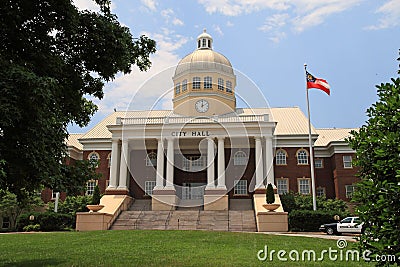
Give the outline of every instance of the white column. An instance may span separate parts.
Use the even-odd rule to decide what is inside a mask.
[[[225,165],[224,146],[224,137],[218,137],[218,183],[217,187],[221,189],[226,189],[225,176]]]
[[[215,170],[214,163],[215,157],[214,145],[214,141],[212,138],[208,138],[207,158],[207,184],[206,189],[210,189],[215,188],[214,179],[215,181]]]
[[[117,188],[118,176],[117,178],[118,172],[118,156],[119,150],[118,139],[113,139],[112,142],[111,160],[110,173],[110,179],[108,189],[113,189]]]
[[[128,171],[129,155],[128,146],[129,148],[128,141],[129,140],[123,140],[122,143],[121,151],[120,168],[120,176],[118,189],[127,189],[127,181]]]
[[[167,146],[167,160],[166,179],[166,184],[165,189],[174,189],[173,181],[174,175],[174,139],[172,138],[167,138],[168,145]]]
[[[263,184],[263,159],[261,142],[261,138],[257,136],[253,138],[255,138],[255,160],[256,176],[256,180],[255,189],[261,188],[265,188]]]
[[[274,158],[273,151],[273,147],[272,136],[266,136],[265,153],[266,153],[265,158],[265,165],[266,171],[265,169],[267,181],[267,186],[270,182],[272,184],[275,189],[274,180],[274,171],[273,162]]]
[[[163,139],[159,138],[161,139],[158,139],[157,158],[157,162],[156,181],[156,185],[154,189],[161,189],[163,188],[164,170],[164,156]]]

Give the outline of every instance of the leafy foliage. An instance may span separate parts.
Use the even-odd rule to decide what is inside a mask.
[[[274,191],[272,186],[273,185],[269,183],[267,186],[266,195],[266,203],[269,204],[273,204],[275,202],[275,198]]]
[[[333,219],[335,215],[339,215],[342,219],[343,218],[349,215],[345,212],[341,212],[339,213],[335,211],[317,210],[316,211],[312,210],[294,210],[290,212],[288,217],[289,221],[289,229],[292,231],[318,231],[320,225],[328,223],[337,222]]]
[[[40,0],[34,1],[6,0],[0,6],[0,188],[6,188],[20,199],[26,198],[25,192],[33,192],[43,186],[53,188],[58,187],[61,176],[68,185],[80,184],[82,180],[75,181],[76,176],[68,177],[61,161],[66,155],[67,124],[72,123],[82,126],[86,125],[98,108],[88,97],[102,99],[104,83],[113,79],[118,72],[129,73],[133,64],[143,71],[150,67],[149,55],[155,52],[155,42],[144,36],[133,38],[128,28],[119,23],[116,16],[110,12],[110,0],[98,0],[94,1],[100,6],[101,12],[79,11],[70,0]]]
[[[400,265],[400,171],[400,78],[391,79],[391,83],[383,83],[377,86],[378,98],[377,102],[367,109],[368,121],[357,131],[352,131],[352,137],[348,139],[350,146],[357,151],[357,158],[355,161],[355,165],[360,167],[359,175],[362,181],[357,184],[357,189],[352,198],[359,203],[357,212],[363,222],[365,222],[366,230],[360,239],[360,247],[365,250],[367,249],[377,255],[396,255],[396,263]],[[383,261],[378,264],[384,265]]]
[[[92,199],[92,203],[93,205],[97,205],[100,204],[101,195],[100,192],[98,185],[96,185],[93,192]]]
[[[280,196],[283,207],[283,209],[289,213],[294,210],[313,210],[312,196],[308,195],[304,195],[296,193],[290,192],[291,193],[284,194]],[[343,200],[333,199],[328,199],[322,196],[317,198],[317,210],[332,212],[348,214],[348,209],[347,204]]]
[[[21,214],[18,219],[18,230],[21,231],[39,231],[37,230],[44,231],[63,231],[71,229],[75,227],[75,217],[70,214],[47,212],[40,213],[36,212],[27,213]],[[33,216],[33,220],[29,219],[32,214]],[[39,227],[36,226],[39,225]]]
[[[92,196],[67,196],[65,200],[64,201],[59,203],[58,208],[58,212],[63,213],[70,214],[75,217],[77,211],[78,212],[86,212],[90,211],[85,206],[92,203]],[[49,203],[49,207],[48,210],[50,211],[54,210],[54,203]]]

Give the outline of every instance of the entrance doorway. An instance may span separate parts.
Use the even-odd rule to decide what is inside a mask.
[[[204,196],[204,191],[206,184],[204,183],[183,183],[182,190],[182,199],[185,200],[203,200]]]

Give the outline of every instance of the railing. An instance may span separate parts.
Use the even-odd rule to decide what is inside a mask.
[[[136,125],[159,124],[166,124],[170,123],[179,124],[179,123],[184,124],[209,123],[226,123],[249,122],[269,122],[269,114],[263,114],[261,115],[252,115],[230,116],[223,116],[201,117],[129,117],[125,118],[117,117],[116,124],[121,125]]]
[[[169,223],[172,213],[172,211],[169,211],[167,218],[165,222],[165,223],[164,227],[166,231],[167,230]]]

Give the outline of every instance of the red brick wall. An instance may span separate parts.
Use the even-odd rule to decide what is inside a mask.
[[[343,161],[343,156],[347,155],[351,155],[354,160],[356,154],[350,154],[335,154],[331,157],[333,177],[334,181],[334,185],[336,192],[336,198],[348,201],[351,199],[346,198],[346,194],[345,185],[351,185],[359,181],[359,179],[356,175],[359,169],[359,168],[354,166],[351,168],[344,168]]]
[[[110,172],[108,155],[112,152],[109,150],[94,150],[92,151],[84,151],[83,154],[83,160],[87,160],[90,153],[95,152],[99,154],[100,158],[99,166],[96,169],[96,173],[100,173],[102,175],[101,176],[98,181],[98,185],[100,190],[101,195],[105,192],[106,186],[106,181],[109,180]]]

